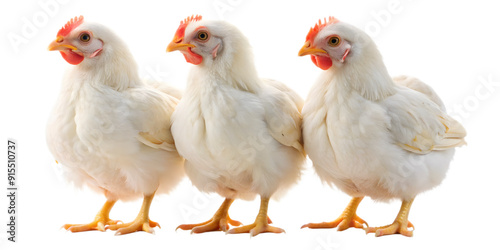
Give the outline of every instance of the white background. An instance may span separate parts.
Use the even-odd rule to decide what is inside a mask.
[[[436,1],[387,0],[373,1],[260,1],[240,0],[107,2],[101,1],[6,1],[0,8],[0,51],[1,152],[6,152],[7,137],[18,140],[18,229],[18,244],[6,241],[7,205],[6,196],[2,193],[0,201],[0,249],[25,249],[43,246],[78,249],[113,247],[153,247],[157,249],[197,248],[244,249],[270,248],[295,249],[375,249],[470,248],[479,249],[498,244],[494,240],[498,231],[500,206],[498,200],[500,166],[497,160],[499,152],[500,62],[500,7],[493,1]],[[337,190],[321,184],[309,161],[301,182],[280,200],[270,202],[269,214],[276,226],[284,228],[287,234],[263,234],[250,239],[249,234],[227,235],[221,232],[192,235],[187,231],[173,231],[178,224],[201,222],[210,218],[222,201],[220,196],[200,194],[186,178],[171,194],[156,197],[151,207],[151,218],[161,224],[154,235],[139,233],[115,237],[112,231],[73,234],[60,229],[64,223],[89,223],[105,200],[101,195],[73,188],[61,179],[45,143],[45,124],[58,92],[63,72],[70,67],[59,54],[46,49],[62,25],[75,15],[84,15],[86,20],[100,22],[111,28],[126,41],[140,66],[141,76],[165,80],[182,89],[191,64],[186,63],[180,53],[165,53],[166,46],[171,40],[180,20],[191,14],[202,14],[205,19],[224,19],[238,26],[248,37],[254,49],[257,68],[261,76],[283,81],[305,97],[320,71],[309,59],[296,56],[309,29],[320,18],[332,15],[366,30],[376,40],[391,75],[407,74],[418,77],[435,88],[454,117],[463,123],[468,131],[467,146],[458,149],[447,176],[441,186],[417,197],[411,210],[410,219],[417,228],[412,239],[400,235],[377,238],[358,229],[338,232],[334,229],[317,230],[299,229],[304,223],[327,221],[337,218],[349,201],[349,197]],[[399,210],[400,202],[378,203],[366,198],[357,213],[373,227],[391,223]],[[247,224],[253,222],[258,210],[259,199],[251,202],[236,201],[230,210],[231,217]],[[111,213],[111,218],[127,222],[135,218],[141,204],[140,200],[133,202],[118,202]],[[6,193],[6,153],[1,154],[0,186]],[[57,3],[48,9],[42,6],[48,2]],[[20,44],[10,41],[16,35]]]

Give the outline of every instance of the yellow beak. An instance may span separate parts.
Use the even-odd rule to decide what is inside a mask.
[[[196,47],[196,46],[191,44],[185,43],[181,43],[182,39],[174,39],[173,41],[169,43],[166,50],[167,52],[171,52],[176,50],[180,50],[181,51],[186,50],[190,47]]]
[[[300,56],[302,56],[314,54],[327,54],[327,52],[325,50],[314,47],[312,47],[309,41],[306,41],[306,42],[302,48],[300,50],[298,54]]]
[[[65,50],[69,49],[75,51],[76,51],[79,49],[69,44],[64,43],[63,37],[58,36],[54,41],[49,44],[48,49],[50,51],[61,50]]]

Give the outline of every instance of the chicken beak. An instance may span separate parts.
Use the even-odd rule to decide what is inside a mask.
[[[184,51],[191,47],[192,48],[196,47],[197,46],[187,43],[181,43],[182,39],[174,39],[167,47],[166,51],[169,52],[176,51],[174,50]]]
[[[57,39],[50,43],[48,47],[48,50],[51,51],[60,50],[58,51],[65,50],[71,50],[76,51],[79,49],[69,44],[64,43],[63,37],[59,36]]]
[[[327,52],[325,50],[317,48],[311,45],[309,41],[308,40],[300,50],[298,54],[300,56],[310,55],[319,54],[327,54]]]

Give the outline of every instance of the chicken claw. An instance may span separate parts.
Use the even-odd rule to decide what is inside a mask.
[[[205,222],[196,224],[185,224],[179,225],[176,229],[188,230],[192,230],[191,233],[201,233],[213,231],[222,231],[226,232],[229,228],[229,224],[233,226],[239,226],[243,224],[238,221],[231,219],[228,214],[228,210],[230,206],[234,200],[227,197],[223,203],[214,215],[213,218]]]
[[[283,233],[286,231],[277,227],[270,226],[269,223],[272,223],[267,214],[268,205],[269,201],[269,198],[264,198],[264,196],[261,200],[261,205],[260,210],[254,223],[240,227],[232,229],[226,232],[229,234],[250,233],[250,236],[255,236],[261,233],[269,232],[274,233]]]
[[[110,225],[117,225],[123,221],[117,220],[107,220],[101,219],[99,220],[94,220],[93,222],[86,224],[64,224],[62,228],[72,232],[80,232],[97,230],[103,232],[106,230],[105,226]]]
[[[340,216],[335,220],[331,222],[313,223],[309,223],[302,226],[301,228],[333,228],[337,227],[337,231],[343,231],[351,227],[358,228],[363,228],[368,227],[368,223],[356,215],[356,211],[359,204],[362,201],[363,197],[355,197],[351,199],[349,204],[344,211],[341,216]]]
[[[260,219],[256,219],[256,222],[253,223],[249,225],[241,226],[243,227],[234,228],[226,232],[229,234],[250,233],[250,236],[255,236],[261,233],[269,232],[274,233],[285,233],[285,230],[284,230],[280,228],[271,226],[267,223],[267,219],[264,220]]]
[[[387,235],[397,234],[398,233],[405,236],[409,237],[413,237],[413,230],[408,230],[408,228],[414,228],[413,224],[408,221],[408,217],[410,208],[413,201],[413,199],[409,201],[403,201],[400,211],[397,216],[395,220],[392,224],[386,226],[380,227],[370,227],[366,228],[366,233],[375,233],[376,237]]]
[[[121,235],[135,232],[139,231],[143,231],[149,233],[154,233],[154,227],[158,227],[161,228],[159,224],[156,222],[152,221],[147,218],[141,218],[137,217],[134,221],[128,223],[112,225],[108,226],[107,229],[113,230],[117,231],[115,235]]]
[[[61,227],[72,232],[79,232],[96,230],[104,232],[105,230],[105,226],[110,225],[116,225],[119,223],[123,223],[119,220],[113,220],[109,219],[109,213],[116,201],[112,201],[108,200],[97,214],[93,222],[86,224],[66,224]]]
[[[149,210],[152,200],[154,196],[154,193],[150,195],[144,195],[143,203],[140,211],[138,215],[135,220],[129,223],[110,225],[105,229],[116,230],[116,235],[121,235],[131,233],[138,231],[144,231],[148,233],[154,233],[153,228],[157,226],[161,228],[159,224],[150,220],[149,217]]]

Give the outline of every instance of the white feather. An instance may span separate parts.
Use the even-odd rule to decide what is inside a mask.
[[[318,40],[332,34],[336,34],[349,41],[353,47],[349,56],[343,64],[339,63],[323,73],[311,90],[303,110],[303,132],[305,148],[310,157],[319,176],[324,182],[335,185],[351,196],[368,196],[378,200],[388,200],[393,198],[410,199],[420,193],[436,186],[443,180],[454,152],[454,147],[464,144],[465,130],[461,125],[446,114],[442,102],[430,87],[415,79],[406,77],[390,78],[373,41],[363,32],[347,24],[341,22],[325,27],[318,35]]]
[[[216,192],[225,197],[251,199],[257,194],[268,198],[277,191],[283,191],[298,180],[305,157],[301,150],[301,125],[300,112],[302,100],[283,84],[258,78],[253,64],[252,55],[246,38],[233,26],[221,21],[202,21],[189,24],[186,30],[186,38],[199,26],[206,26],[214,37],[222,37],[222,50],[213,61],[210,56],[204,59],[204,64],[193,68],[190,73],[186,92],[173,115],[172,131],[179,153],[186,158],[186,173],[197,188],[206,192]]]
[[[151,194],[158,189],[158,193],[168,192],[179,182],[183,175],[183,160],[176,151],[170,131],[170,118],[177,103],[178,99],[160,90],[160,83],[156,86],[144,84],[137,76],[137,67],[130,53],[122,41],[106,28],[97,24],[82,23],[74,32],[81,30],[91,30],[94,36],[103,39],[105,45],[101,54],[91,60],[86,58],[82,63],[72,68],[65,76],[59,97],[49,119],[46,132],[48,146],[68,180],[79,186],[86,185],[99,192],[103,192],[108,198],[126,200]]]

